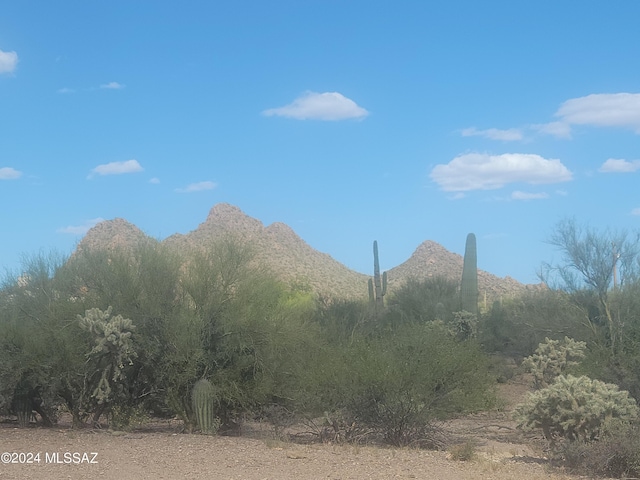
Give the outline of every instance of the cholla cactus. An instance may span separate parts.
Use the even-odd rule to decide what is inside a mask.
[[[638,418],[638,408],[634,399],[630,397],[627,391],[620,391],[616,385],[606,383],[583,376],[577,377],[560,375],[551,386],[531,393],[526,401],[515,408],[514,417],[518,423],[518,427],[524,430],[541,429],[548,440],[553,441],[555,437],[561,437],[573,441],[577,440],[588,441],[597,439],[604,425],[609,421],[616,418],[626,422]]]
[[[454,317],[449,326],[449,329],[452,335],[457,339],[461,341],[477,337],[477,330],[478,320],[476,314],[467,311],[453,312]]]
[[[584,358],[585,355],[586,343],[576,341],[566,336],[563,341],[555,340],[551,340],[545,337],[545,342],[540,343],[534,354],[524,359],[523,366],[534,375],[534,384],[537,389],[545,388],[552,384],[556,377],[562,374],[566,373],[567,369],[578,364],[578,360]]]
[[[133,344],[132,333],[135,327],[130,319],[126,319],[119,315],[111,317],[112,309],[110,305],[105,312],[95,308],[87,310],[84,317],[78,314],[79,326],[93,335],[95,339],[95,345],[87,356],[101,372],[101,376],[96,387],[92,393],[98,404],[106,403],[113,399],[113,386],[121,384],[125,379],[124,369],[125,365],[133,365],[133,359],[137,357]]]

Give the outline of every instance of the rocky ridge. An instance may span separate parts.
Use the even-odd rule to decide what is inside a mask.
[[[236,206],[220,203],[211,209],[206,220],[194,230],[186,234],[173,234],[160,243],[172,248],[181,249],[196,247],[200,248],[225,235],[231,235],[253,245],[257,260],[265,264],[283,281],[307,284],[319,294],[335,297],[351,298],[366,297],[368,275],[351,270],[327,254],[315,250],[302,239],[286,224],[277,222],[265,227],[260,221],[247,215]],[[449,251],[434,241],[428,240],[420,244],[408,260],[388,271],[390,292],[412,277],[419,279],[442,276],[458,281],[462,273],[463,257]],[[78,246],[78,250],[99,248],[104,249],[133,246],[143,241],[156,241],[145,235],[139,228],[125,220],[117,218],[99,223],[87,233]],[[501,278],[479,269],[478,278],[480,301],[491,301],[516,294],[533,286],[526,286],[509,277]]]

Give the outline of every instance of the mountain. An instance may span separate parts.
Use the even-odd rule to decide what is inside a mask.
[[[440,276],[457,281],[461,281],[464,260],[463,256],[450,252],[434,241],[427,240],[418,247],[407,261],[393,268],[388,271],[389,286],[391,290],[401,284],[409,278],[413,278],[421,280]],[[510,277],[501,278],[482,270],[478,270],[478,289],[481,303],[485,303],[490,306],[493,301],[520,293],[526,289],[539,288],[535,285],[525,285]]]
[[[212,208],[205,222],[199,225],[197,229],[185,235],[175,234],[166,239],[163,243],[178,248],[202,246],[223,235],[232,234],[250,243],[254,248],[257,260],[264,263],[284,281],[308,283],[314,291],[324,295],[351,297],[367,295],[367,276],[351,270],[327,254],[315,250],[305,242],[286,224],[277,222],[265,227],[260,221],[246,215],[237,207],[222,203]]]
[[[368,276],[351,270],[327,254],[315,250],[303,240],[286,224],[277,222],[265,227],[260,221],[245,214],[237,207],[222,202],[211,209],[206,220],[194,230],[186,234],[175,234],[162,241],[164,245],[178,249],[201,247],[223,236],[230,234],[247,242],[253,246],[257,260],[264,263],[283,281],[307,284],[319,294],[336,297],[351,298],[366,297]],[[441,275],[457,281],[461,278],[463,260],[462,256],[450,252],[435,242],[428,240],[421,244],[407,261],[388,271],[390,292],[411,277],[422,279]],[[78,246],[78,252],[87,249],[112,249],[118,247],[130,248],[141,242],[154,241],[134,225],[120,218],[101,222],[89,230]],[[488,302],[523,291],[526,286],[509,277],[500,278],[479,269],[478,280],[481,303],[486,298]]]
[[[85,250],[101,249],[112,250],[119,248],[129,248],[142,242],[155,241],[136,226],[125,220],[117,217],[116,219],[100,222],[90,229],[76,248],[76,252],[81,252]]]

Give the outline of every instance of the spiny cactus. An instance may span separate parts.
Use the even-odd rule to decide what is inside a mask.
[[[578,360],[585,357],[586,342],[578,341],[565,336],[564,340],[562,341],[545,338],[545,342],[539,344],[533,355],[525,358],[522,364],[534,377],[534,386],[539,389],[547,387],[552,384],[556,377],[565,373],[568,368],[578,365]]]
[[[377,241],[374,241],[373,245],[374,259],[374,275],[373,279],[369,279],[369,299],[371,303],[375,302],[376,308],[382,308],[384,305],[383,298],[387,291],[387,272],[384,272],[381,278],[380,272]]]
[[[549,387],[530,393],[526,401],[516,406],[514,416],[519,428],[526,430],[541,429],[547,439],[553,442],[555,437],[561,437],[571,441],[591,441],[597,439],[606,423],[615,418],[625,422],[638,418],[638,408],[635,401],[626,391],[622,391],[615,385],[591,379],[585,376],[577,377],[560,375]]]
[[[469,233],[466,240],[461,287],[461,309],[477,315],[478,311],[478,289],[477,266],[477,259],[476,238],[473,233]]]
[[[28,426],[32,417],[32,404],[30,392],[31,389],[28,381],[23,378],[18,383],[15,388],[11,404],[11,408],[17,417],[19,425],[23,427]]]
[[[214,387],[208,379],[201,379],[195,383],[192,392],[192,398],[193,408],[198,426],[203,434],[215,434],[220,426],[220,420],[215,414],[215,406],[217,398],[216,392]]]
[[[95,338],[95,346],[87,355],[88,359],[94,362],[99,369],[100,379],[92,394],[99,404],[105,404],[113,402],[118,391],[121,391],[126,379],[125,370],[126,366],[132,366],[137,355],[132,335],[136,328],[131,319],[124,318],[120,315],[112,316],[112,308],[110,305],[105,312],[95,307],[85,311],[85,316],[78,315],[79,327],[90,333]]]
[[[453,312],[453,319],[449,325],[449,330],[455,338],[462,341],[477,337],[477,328],[478,322],[477,315],[466,311],[461,311],[459,312]]]

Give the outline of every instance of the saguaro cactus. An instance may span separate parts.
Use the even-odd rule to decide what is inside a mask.
[[[477,259],[476,238],[473,233],[469,233],[466,240],[461,287],[461,304],[462,310],[477,314],[478,312],[478,291],[477,268]]]
[[[203,434],[209,434],[216,433],[219,426],[219,420],[215,414],[216,391],[214,387],[208,379],[201,379],[195,383],[192,392],[192,396],[193,408],[198,426]]]
[[[382,308],[384,305],[383,298],[387,291],[387,272],[384,271],[381,278],[380,272],[377,241],[374,241],[373,245],[374,259],[374,275],[373,279],[369,279],[368,285],[369,289],[369,298],[372,303],[375,302],[376,308]]]

